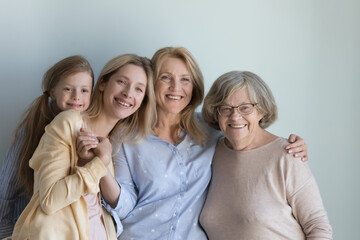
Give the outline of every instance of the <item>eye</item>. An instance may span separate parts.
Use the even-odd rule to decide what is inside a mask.
[[[90,91],[87,89],[82,89],[82,91],[81,89],[82,93],[88,93]]]
[[[220,113],[224,115],[230,114],[232,112],[232,108],[227,106],[221,106],[220,109]]]
[[[64,91],[69,91],[67,92],[72,91],[72,89],[68,87],[64,87]]]
[[[192,81],[188,78],[185,77],[181,79],[181,81],[185,82],[189,82]]]
[[[136,92],[141,93],[143,93],[145,91],[141,88],[137,87],[136,89],[135,87]]]
[[[239,110],[242,112],[245,112],[249,110],[250,108],[250,107],[246,105],[241,105],[243,106],[239,106]]]
[[[168,75],[162,75],[160,78],[161,80],[167,82],[171,80],[171,77]]]
[[[117,80],[117,82],[121,85],[126,85],[127,83],[125,80],[121,79]]]

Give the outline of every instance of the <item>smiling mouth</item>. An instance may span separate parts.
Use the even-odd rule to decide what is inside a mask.
[[[75,104],[67,103],[67,105],[73,108],[78,108],[82,107],[82,104]]]
[[[182,96],[167,95],[166,95],[166,97],[172,100],[179,100],[183,98]]]
[[[238,129],[242,129],[246,127],[248,125],[246,124],[229,124],[228,126],[232,128]]]
[[[115,98],[115,99],[118,104],[128,108],[129,107],[133,106],[132,105],[123,101],[122,101],[117,98]]]

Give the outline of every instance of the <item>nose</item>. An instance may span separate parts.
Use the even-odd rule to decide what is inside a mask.
[[[173,79],[170,84],[171,84],[170,87],[172,90],[177,90],[179,88],[180,84],[178,79]]]
[[[72,91],[72,98],[75,100],[79,100],[80,98],[80,91],[76,90]]]
[[[237,119],[242,118],[242,116],[239,111],[238,108],[234,108],[233,107],[232,112],[230,116],[231,119]]]
[[[124,87],[121,93],[124,97],[130,97],[131,95],[131,87],[129,86],[125,86],[127,87]]]

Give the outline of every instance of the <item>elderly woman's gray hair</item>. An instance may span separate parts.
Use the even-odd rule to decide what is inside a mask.
[[[255,107],[259,113],[263,114],[264,116],[259,122],[259,126],[264,129],[271,125],[277,118],[277,107],[272,92],[264,81],[257,75],[248,71],[231,71],[220,76],[213,84],[205,98],[202,110],[203,119],[213,128],[220,130],[218,120],[218,116],[217,107],[224,104],[229,97],[236,91],[243,88],[247,89],[251,103],[256,103]]]

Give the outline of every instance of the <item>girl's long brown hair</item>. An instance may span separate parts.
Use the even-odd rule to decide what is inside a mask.
[[[15,137],[14,142],[20,140],[17,138],[22,138],[22,140],[20,151],[15,156],[20,159],[20,164],[17,182],[17,187],[24,190],[26,195],[30,196],[33,194],[34,174],[33,170],[29,166],[29,161],[38,145],[42,136],[45,131],[45,126],[49,124],[53,119],[55,115],[51,108],[51,103],[49,103],[49,92],[64,78],[72,74],[80,72],[88,72],[91,76],[93,80],[93,86],[94,84],[94,76],[93,71],[88,61],[83,57],[78,55],[73,56],[61,60],[51,67],[44,75],[42,83],[42,89],[44,93],[33,101],[33,102],[24,114],[24,118],[18,126],[15,132]]]

